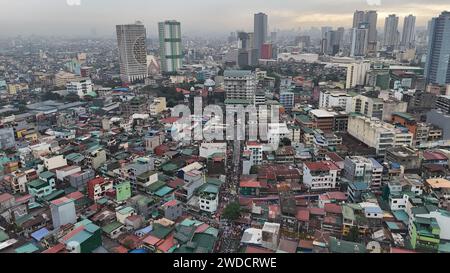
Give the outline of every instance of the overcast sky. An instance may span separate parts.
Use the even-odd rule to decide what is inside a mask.
[[[158,21],[169,19],[175,19],[181,21],[183,34],[225,34],[238,29],[251,31],[253,27],[253,14],[260,11],[269,15],[269,29],[283,29],[319,27],[324,25],[351,27],[354,9],[376,9],[379,14],[378,28],[383,28],[385,15],[394,13],[401,17],[400,24],[401,29],[404,16],[411,13],[417,16],[417,26],[425,26],[430,18],[439,15],[442,11],[450,9],[449,0],[0,0],[0,35],[26,35],[30,34],[45,35],[89,35],[93,33],[100,35],[114,35],[115,24],[129,23],[138,20],[143,21],[150,36],[156,35]]]

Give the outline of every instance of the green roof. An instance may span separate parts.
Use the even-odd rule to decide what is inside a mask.
[[[45,179],[48,179],[55,176],[55,173],[48,171],[40,173],[39,177],[41,177]]]
[[[15,252],[18,253],[33,253],[39,250],[39,248],[33,244],[32,243],[28,243],[28,244],[22,246],[15,249]]]
[[[110,223],[106,225],[103,228],[102,226],[102,230],[106,233],[109,234],[115,230],[122,226],[122,224],[120,222],[116,221],[111,223]]]
[[[192,239],[192,242],[196,243],[196,250],[193,252],[202,253],[206,252],[210,253],[212,252],[216,241],[217,237],[213,235],[204,233],[196,233]]]
[[[178,167],[176,164],[170,163],[166,163],[168,164],[165,164],[160,168],[164,171],[173,171],[179,168]]]
[[[44,181],[40,179],[36,179],[32,181],[28,183],[27,182],[28,187],[29,187],[33,188],[38,189],[45,187],[49,185],[48,182]]]
[[[5,241],[9,239],[9,237],[7,233],[0,229],[0,243]]]
[[[172,232],[172,228],[169,228],[157,223],[153,225],[153,230],[149,234],[160,239],[164,239],[165,238]]]
[[[85,159],[86,158],[82,155],[78,153],[72,153],[66,156],[66,158],[67,160],[75,162],[79,162]]]
[[[203,192],[208,193],[210,193],[217,194],[219,190],[217,186],[209,184],[210,185],[207,185],[203,191]]]
[[[356,219],[356,217],[355,217],[353,209],[346,205],[344,205],[343,207],[342,205],[342,210],[343,216],[345,219],[349,219],[353,221],[357,220]]]
[[[125,207],[118,211],[120,214],[126,214],[130,213],[134,211],[134,208],[130,207]]]
[[[166,183],[162,181],[160,181],[158,180],[157,182],[153,183],[147,187],[147,190],[153,193],[157,191],[166,185]]]
[[[155,191],[155,195],[159,196],[160,197],[164,196],[174,190],[173,188],[166,186],[163,187],[156,192]]]

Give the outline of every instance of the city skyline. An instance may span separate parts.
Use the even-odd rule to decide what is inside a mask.
[[[341,26],[348,28],[352,27],[353,14],[355,10],[378,10],[378,29],[383,27],[385,17],[390,14],[395,14],[401,18],[411,14],[417,17],[416,27],[425,27],[428,21],[447,8],[444,0],[433,0],[425,2],[417,0],[410,1],[402,0],[391,1],[377,0],[347,0],[331,3],[321,0],[310,2],[287,0],[281,6],[275,1],[262,2],[253,0],[248,0],[243,3],[233,0],[209,4],[203,0],[194,0],[187,3],[179,0],[168,1],[155,5],[155,1],[133,0],[124,2],[114,1],[97,0],[48,0],[38,1],[22,0],[12,1],[0,0],[0,4],[8,11],[0,20],[0,24],[9,26],[0,30],[0,35],[10,36],[21,35],[55,35],[78,36],[82,35],[91,36],[114,36],[114,25],[130,23],[139,20],[144,22],[150,37],[157,36],[157,23],[164,20],[173,19],[183,23],[185,35],[197,35],[201,34],[216,35],[225,35],[231,31],[239,29],[249,31],[253,29],[253,14],[260,12],[266,13],[269,17],[269,31],[276,29],[306,29],[330,25],[336,28]],[[173,10],[173,6],[180,7]],[[236,9],[237,4],[240,8]]]

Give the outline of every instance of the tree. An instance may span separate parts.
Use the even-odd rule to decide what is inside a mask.
[[[224,210],[223,214],[224,218],[228,219],[233,221],[239,218],[241,213],[241,209],[239,203],[235,202],[228,204]]]
[[[359,242],[360,239],[358,227],[356,226],[352,226],[350,229],[346,239],[349,241],[354,242]]]
[[[49,91],[43,94],[41,98],[45,101],[46,100],[52,100],[57,101],[61,100],[61,96],[57,93],[56,93]]]
[[[291,140],[288,138],[282,138],[280,142],[282,146],[291,146]]]
[[[70,93],[66,96],[65,96],[64,100],[67,102],[73,102],[80,101],[80,97],[75,93]]]

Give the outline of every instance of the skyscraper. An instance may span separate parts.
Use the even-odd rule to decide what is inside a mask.
[[[356,10],[354,14],[353,21],[353,28],[359,28],[360,24],[364,23],[368,28],[367,47],[367,51],[370,53],[375,53],[377,48],[377,12],[373,10],[365,11],[360,11]]]
[[[117,25],[116,28],[118,47],[121,79],[124,82],[129,83],[146,78],[148,74],[147,67],[146,29],[141,22],[136,22],[135,24]]]
[[[365,57],[368,52],[368,46],[369,28],[369,24],[367,23],[362,23],[356,28],[352,28],[351,38],[351,42],[350,55],[353,57]]]
[[[258,13],[254,15],[254,50],[255,48],[257,50],[256,54],[258,59],[260,56],[261,47],[266,41],[267,43],[268,29],[268,17],[266,14],[262,13]]]
[[[399,18],[394,14],[392,14],[385,18],[384,35],[383,46],[391,50],[395,49],[398,45],[399,39],[399,35],[398,26]]]
[[[168,20],[163,22],[158,23],[159,31],[160,50],[161,66],[162,71],[168,73],[173,73],[182,67],[183,57],[181,38],[181,23],[174,20]]]
[[[330,30],[332,31],[328,31],[325,35],[324,44],[324,53],[328,55],[333,56],[338,53],[340,48],[339,45],[339,33],[338,31]]]
[[[425,74],[427,83],[438,84],[442,85],[450,83],[450,16],[450,12],[445,11],[438,17],[432,19],[430,28],[427,59],[425,69]]]
[[[401,46],[405,48],[413,48],[415,45],[415,27],[416,17],[412,15],[411,15],[404,17],[404,20],[402,36]]]

